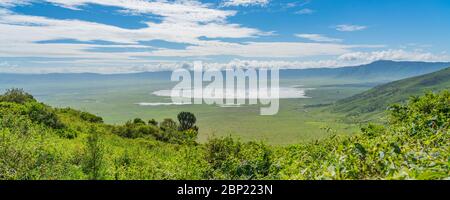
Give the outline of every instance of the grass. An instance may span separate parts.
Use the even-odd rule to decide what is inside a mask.
[[[437,94],[430,93],[420,98],[412,98],[408,105],[394,106],[388,113],[388,123],[384,126],[371,124],[352,136],[332,134],[317,141],[284,146],[267,145],[263,142],[243,142],[230,137],[209,139],[205,144],[164,142],[150,135],[146,135],[132,139],[114,134],[111,130],[117,126],[91,121],[81,118],[78,111],[65,109],[54,109],[50,107],[43,107],[39,102],[27,100],[23,103],[8,100],[9,98],[0,98],[0,179],[38,180],[85,179],[131,180],[140,179],[309,179],[448,179],[450,175],[449,165],[450,149],[449,143],[450,93],[448,90]],[[308,122],[304,124],[315,126],[317,122]]]
[[[153,91],[171,88],[174,84],[170,82],[158,80],[123,79],[115,80],[88,80],[83,81],[75,80],[65,80],[37,82],[33,81],[25,84],[15,84],[14,87],[21,87],[34,94],[37,99],[55,107],[70,107],[102,116],[106,123],[115,124],[120,124],[137,117],[147,120],[153,118],[161,122],[164,118],[172,118],[182,111],[189,111],[196,114],[200,128],[198,142],[205,142],[210,136],[232,136],[246,141],[263,140],[270,144],[283,145],[305,142],[322,138],[330,134],[329,127],[339,134],[353,134],[359,127],[345,122],[342,114],[329,112],[319,107],[315,108],[303,107],[306,105],[327,104],[363,91],[371,87],[373,83],[360,83],[354,80],[322,79],[306,79],[302,80],[282,79],[280,84],[285,86],[302,85],[307,88],[315,88],[306,92],[310,99],[282,99],[280,103],[280,110],[278,114],[273,116],[259,116],[260,106],[244,106],[237,108],[223,108],[212,105],[152,106],[140,106],[135,104],[139,102],[171,102],[170,98],[151,95]],[[228,124],[224,129],[222,124]],[[5,89],[11,85],[4,85]]]

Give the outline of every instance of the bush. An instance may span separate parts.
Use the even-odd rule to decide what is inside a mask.
[[[250,143],[243,143],[234,140],[230,137],[224,137],[226,138],[213,139],[208,141],[205,146],[207,151],[206,158],[210,166],[210,171],[206,174],[207,178],[218,179],[259,179],[268,177],[272,164],[272,157],[271,159],[272,152],[269,147],[262,143],[248,142]]]
[[[80,114],[80,118],[88,122],[95,123],[103,123],[103,121],[102,117],[97,116],[87,112],[81,112]]]
[[[372,125],[362,128],[363,133],[350,137],[331,137],[321,141],[305,145],[296,145],[284,150],[276,157],[278,162],[283,168],[280,172],[280,177],[294,179],[446,179],[450,176],[448,163],[450,156],[450,133],[448,129],[450,122],[450,94],[447,90],[439,94],[429,93],[419,98],[414,97],[405,105],[395,105],[390,108],[387,127]]]
[[[145,137],[149,136],[158,137],[159,135],[160,130],[156,127],[151,125],[147,125],[138,121],[134,120],[133,122],[129,121],[124,125],[122,126],[118,126],[113,129],[113,132],[123,137],[132,138]]]
[[[148,121],[148,123],[149,125],[158,126],[158,122],[154,119],[152,119]]]
[[[14,88],[10,89],[9,89],[2,95],[0,95],[0,102],[11,102],[16,103],[23,104],[27,102],[34,102],[36,101],[32,95],[27,93],[22,89]]]
[[[133,121],[134,124],[137,124],[146,125],[145,121],[143,121],[143,120],[139,118],[135,118]]]
[[[86,142],[85,157],[83,168],[85,173],[88,174],[89,179],[92,180],[98,180],[103,178],[103,160],[104,148],[99,134],[95,128],[91,130],[90,134],[88,137]]]
[[[400,127],[405,130],[402,130],[397,129],[397,131],[408,132],[409,135],[414,135],[423,134],[427,135],[432,134],[436,134],[439,130],[448,129],[450,116],[450,91],[445,91],[438,94],[430,92],[422,97],[411,97],[409,103],[406,105],[394,105],[389,108],[389,112],[390,116],[389,121],[391,126]]]
[[[176,122],[169,118],[160,123],[160,127],[155,126],[156,122],[151,120],[147,125],[141,118],[137,118],[132,121],[128,121],[125,125],[121,126],[115,126],[113,129],[113,133],[117,134],[123,137],[132,138],[146,137],[150,136],[158,140],[165,142],[177,144],[194,144],[198,134],[198,130],[193,128],[182,131],[178,130],[178,126]]]
[[[60,129],[65,128],[65,125],[60,121],[58,117],[53,110],[49,107],[41,103],[30,103],[26,106],[28,106],[28,114],[30,118],[33,122],[39,123],[55,129]]]
[[[163,120],[164,121],[160,123],[160,127],[163,131],[176,130],[177,128],[177,123],[173,120],[169,118],[167,118]]]

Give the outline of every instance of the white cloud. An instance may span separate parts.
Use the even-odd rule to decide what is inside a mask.
[[[45,1],[68,9],[80,9],[89,4],[96,4],[119,7],[124,12],[130,12],[136,14],[153,14],[161,17],[161,22],[145,22],[147,27],[136,29],[129,29],[98,23],[76,20],[65,20],[18,14],[8,10],[10,6],[32,2],[34,0],[0,0],[0,20],[0,57],[10,58],[19,57],[41,58],[36,60],[30,59],[24,64],[16,64],[12,65],[7,62],[0,62],[0,72],[24,73],[77,72],[117,73],[170,70],[182,67],[190,66],[190,64],[179,60],[207,59],[214,56],[228,56],[237,57],[244,60],[233,60],[229,62],[208,62],[204,64],[210,68],[221,68],[233,66],[242,67],[266,67],[295,68],[334,67],[365,63],[379,59],[406,60],[422,60],[427,61],[448,59],[448,57],[422,52],[410,52],[399,50],[378,51],[370,52],[354,52],[355,49],[385,48],[381,45],[350,45],[342,44],[340,39],[327,37],[319,34],[298,34],[297,37],[305,38],[314,42],[222,42],[221,38],[247,39],[269,35],[272,33],[228,22],[228,18],[235,15],[236,11],[211,8],[209,4],[203,4],[198,1],[168,1],[122,0],[48,0]],[[139,41],[161,40],[177,43],[182,43],[188,46],[184,49],[174,49],[155,47],[151,50],[138,52],[126,50],[130,48],[148,48]],[[40,41],[57,40],[68,39],[87,42],[99,40],[117,43],[113,45],[87,43],[83,44],[57,43],[37,43]],[[346,25],[340,25],[335,27],[344,31],[363,30],[366,26]],[[91,52],[91,48],[122,48],[124,52]],[[317,60],[310,57],[328,56],[325,60]],[[243,3],[258,2],[268,4],[261,1],[235,1]],[[301,61],[282,61],[282,59],[289,60],[303,60]],[[179,58],[178,62],[172,59]],[[158,56],[158,60],[153,59]]]
[[[450,61],[450,56],[445,54],[435,54],[427,52],[414,51],[410,51],[390,49],[391,50],[387,50],[368,52],[355,52],[347,53],[342,55],[337,59],[344,61],[357,61],[370,62],[380,60],[408,61]]]
[[[243,27],[237,24],[233,24],[222,22],[214,22],[204,23],[188,21],[174,21],[165,19],[160,23],[155,23],[147,22],[148,27],[139,29],[128,29],[102,24],[77,20],[60,20],[43,17],[24,15],[6,12],[0,12],[0,44],[0,56],[41,56],[45,57],[62,56],[80,56],[84,53],[88,56],[92,56],[91,52],[86,54],[85,50],[94,47],[98,47],[98,45],[74,44],[43,44],[35,42],[42,41],[64,39],[71,39],[81,41],[91,41],[100,40],[118,43],[125,43],[129,45],[136,45],[139,41],[162,40],[179,43],[185,43],[195,45],[201,42],[200,37],[215,38],[243,38],[256,37],[267,34],[255,29]]]
[[[266,6],[269,2],[269,0],[226,0],[222,3],[224,7],[231,6],[256,6],[254,5],[261,6]]]
[[[311,9],[305,8],[300,10],[294,13],[297,14],[304,15],[311,14],[312,14],[316,11]]]
[[[158,1],[136,0],[43,0],[43,1],[71,9],[82,9],[82,7],[89,4],[93,4],[118,7],[130,12],[145,14],[152,14],[164,17],[168,21],[180,21],[201,22],[222,21],[226,19],[227,17],[235,15],[235,11],[222,10],[209,8],[208,5],[195,0],[185,1],[187,0],[173,1]],[[29,0],[27,2],[31,2],[34,0]],[[27,0],[20,0],[26,2]]]
[[[25,5],[29,3],[29,0],[0,0],[0,6],[6,7],[10,7],[18,5]]]
[[[319,68],[334,68],[346,66],[355,66],[370,63],[374,61],[381,60],[412,61],[436,61],[446,62],[450,61],[450,56],[447,54],[440,54],[436,55],[431,53],[423,52],[409,52],[401,50],[388,50],[384,51],[362,52],[352,52],[343,54],[330,59],[308,60],[283,60],[275,59],[269,60],[247,59],[236,59],[226,62],[203,62],[205,69],[215,69],[217,70],[229,68],[269,68],[276,67],[282,69],[296,69]],[[89,72],[105,74],[125,73],[129,73],[153,71],[164,71],[182,68],[193,69],[193,63],[184,61],[156,60],[151,62],[139,60],[122,60],[124,59],[113,60],[108,63],[106,60],[87,59],[85,60],[77,60],[73,62],[58,60],[60,61],[45,61],[46,64],[57,63],[65,64],[70,63],[69,67],[47,67],[0,65],[0,72],[15,73],[78,73]]]
[[[342,62],[340,64],[338,60],[327,60],[305,61],[296,61],[274,60],[246,60],[236,59],[229,62],[222,63],[214,62],[204,63],[205,69],[215,69],[238,68],[242,68],[246,69],[251,68],[271,68],[276,67],[282,69],[298,69],[315,68],[330,67],[334,67],[345,66]]]
[[[342,39],[332,38],[323,35],[317,34],[297,34],[294,36],[301,38],[307,39],[312,41],[321,42],[342,42]]]
[[[128,29],[97,23],[75,20],[61,20],[10,13],[0,15],[0,44],[0,56],[7,57],[63,57],[111,59],[134,59],[138,56],[177,56],[181,57],[200,56],[209,56],[228,55],[246,57],[301,57],[321,55],[337,55],[350,52],[351,48],[370,48],[374,46],[290,42],[253,42],[237,43],[217,41],[205,41],[198,38],[204,37],[211,38],[248,38],[266,34],[256,29],[248,28],[235,24],[216,22],[203,23],[189,22],[163,21],[159,23],[147,22],[148,27],[139,29]],[[113,53],[89,52],[88,49],[99,47],[105,47],[109,45],[83,44],[44,44],[35,42],[57,39],[71,39],[81,41],[90,41],[101,40],[119,43],[126,43],[121,47],[140,47],[138,41],[162,40],[171,42],[191,44],[185,49],[170,49],[158,48],[153,51],[143,52],[133,52]]]
[[[367,26],[356,25],[342,24],[343,25],[339,25],[335,26],[335,27],[337,31],[348,32],[358,31],[363,30],[367,28]]]
[[[229,55],[242,57],[265,58],[301,58],[315,56],[324,56],[339,55],[350,52],[355,48],[376,48],[385,47],[382,45],[350,45],[330,43],[314,43],[292,42],[254,42],[232,43],[217,41],[202,41],[200,44],[187,47],[188,48],[180,50],[174,49],[164,49],[153,51],[151,55],[158,56],[178,56],[182,57],[193,56],[208,56]]]

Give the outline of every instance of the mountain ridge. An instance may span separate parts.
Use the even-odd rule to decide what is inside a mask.
[[[363,65],[332,68],[319,68],[297,69],[284,69],[280,70],[280,78],[289,79],[331,79],[366,81],[384,83],[405,78],[412,77],[440,70],[450,66],[450,62],[426,62],[404,61],[396,61],[381,60]],[[17,82],[28,81],[33,79],[41,81],[46,80],[71,80],[69,79],[80,80],[93,78],[100,79],[128,78],[163,80],[170,81],[171,71],[158,71],[156,72],[122,73],[116,74],[82,73],[59,73],[37,74],[26,74],[0,73],[0,82],[17,81]]]

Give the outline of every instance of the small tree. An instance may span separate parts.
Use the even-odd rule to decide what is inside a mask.
[[[180,125],[179,128],[180,131],[185,131],[190,129],[193,128],[196,122],[196,118],[195,115],[189,112],[180,112],[177,117]]]

